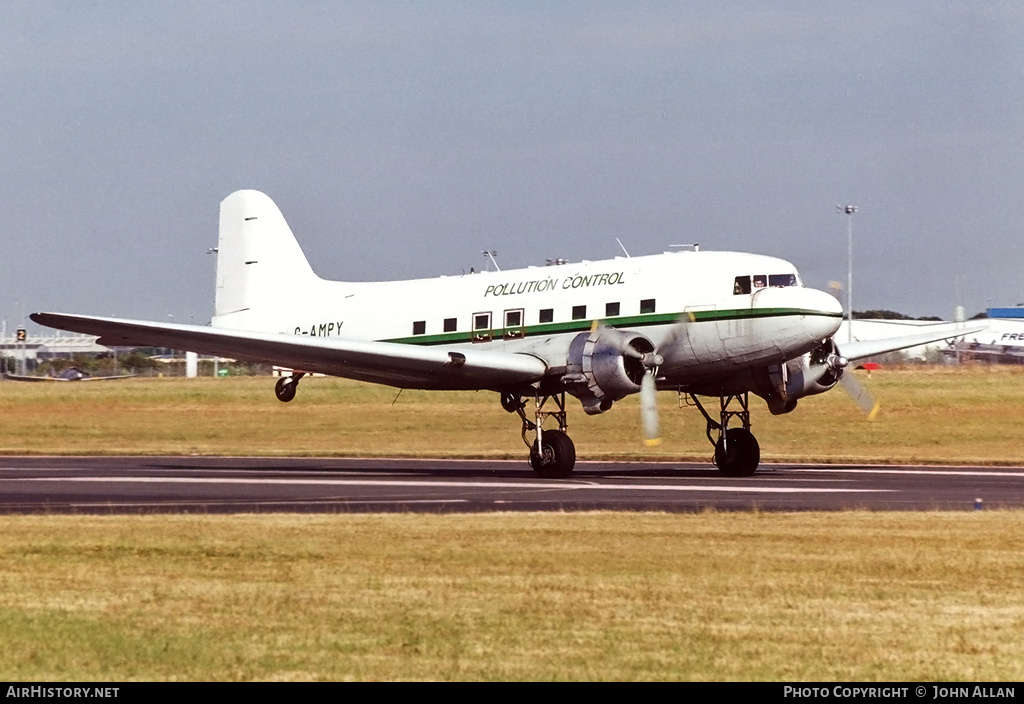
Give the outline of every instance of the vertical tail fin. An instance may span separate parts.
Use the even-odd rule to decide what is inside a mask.
[[[255,190],[242,190],[233,193],[223,200],[220,207],[219,234],[217,262],[214,326],[250,329],[273,328],[273,312],[287,306],[287,301],[308,283],[318,281],[280,210],[268,196]]]

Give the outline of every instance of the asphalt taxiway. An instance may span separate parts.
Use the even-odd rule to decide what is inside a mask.
[[[1024,467],[829,465],[762,464],[755,477],[728,479],[707,463],[579,462],[571,477],[563,480],[538,479],[523,461],[306,458],[143,457],[0,457],[0,513],[97,513],[430,512],[627,510],[685,512],[712,510],[804,511],[809,510],[969,510],[1024,507]]]

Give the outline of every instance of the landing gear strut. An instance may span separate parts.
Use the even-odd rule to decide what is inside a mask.
[[[744,477],[754,475],[760,460],[760,450],[756,439],[750,431],[750,416],[748,408],[748,393],[720,397],[720,421],[716,421],[709,415],[695,395],[689,395],[707,421],[707,437],[715,447],[714,462],[725,476],[736,477]],[[743,426],[738,428],[728,428],[729,422],[737,418]],[[739,410],[735,410],[734,405],[739,405]],[[712,435],[717,431],[717,439]]]
[[[501,394],[501,406],[509,413],[518,413],[522,421],[522,436],[524,442],[530,450],[529,462],[537,475],[544,478],[566,478],[574,467],[576,456],[574,445],[566,432],[568,427],[565,406],[565,394],[543,395],[537,394],[534,398],[535,406],[532,421],[525,411],[528,402],[516,394],[505,393]],[[554,418],[558,424],[558,429],[544,430],[543,423],[548,418]],[[545,405],[551,400],[558,410],[545,410]],[[527,435],[531,432],[535,432],[535,439],[531,442]]]
[[[289,402],[295,398],[298,382],[306,374],[303,372],[294,372],[293,374],[280,378],[276,384],[275,389],[275,393],[279,401],[284,402]]]

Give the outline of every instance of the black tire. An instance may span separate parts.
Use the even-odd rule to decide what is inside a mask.
[[[545,478],[566,478],[572,471],[576,460],[575,447],[568,435],[560,430],[542,431],[542,441],[539,446],[535,441],[533,450],[530,456],[530,464],[538,476]]]
[[[283,377],[277,381],[275,388],[275,393],[279,401],[284,402],[289,402],[294,399],[297,389],[297,382],[288,377]]]
[[[731,477],[745,477],[752,476],[756,471],[760,458],[760,450],[756,438],[747,430],[740,428],[735,428],[727,431],[725,444],[721,438],[716,445],[715,456],[715,463],[723,475]]]

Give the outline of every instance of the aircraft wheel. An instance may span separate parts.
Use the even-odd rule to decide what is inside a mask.
[[[727,449],[723,447],[723,442],[721,437],[716,445],[715,456],[715,463],[723,475],[731,477],[743,477],[752,476],[756,471],[760,458],[760,449],[755,437],[747,430],[740,428],[735,428],[727,431],[726,442]]]
[[[535,441],[533,450],[530,455],[530,463],[536,474],[545,478],[565,478],[571,473],[576,460],[575,447],[568,435],[560,430],[551,430],[542,432],[542,441],[540,445]]]
[[[290,377],[281,377],[278,381],[275,387],[275,393],[278,399],[282,402],[288,402],[294,399],[297,389],[297,382]]]

